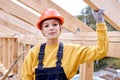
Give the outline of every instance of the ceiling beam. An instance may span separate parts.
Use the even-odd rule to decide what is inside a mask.
[[[32,25],[32,28],[34,26],[35,27],[36,26],[36,22],[38,18],[39,17],[29,11],[20,6],[16,4],[10,0],[0,0],[0,8],[6,12],[12,15],[17,17],[22,20]]]
[[[104,16],[106,20],[107,21],[115,28],[118,30],[120,30],[120,2],[117,0],[84,0],[89,6],[96,10],[101,9],[105,9],[104,14]]]
[[[20,33],[12,29],[8,28],[5,26],[0,24],[0,31],[2,32],[1,35],[4,34],[15,35],[13,34],[18,34]]]
[[[23,21],[18,18],[16,18],[16,17],[9,14],[1,10],[0,11],[0,18],[2,19],[4,23],[1,23],[5,25],[7,24],[4,24],[6,20],[6,23],[8,23],[7,26],[11,27],[9,28],[14,28],[14,30],[21,32],[23,31],[27,34],[36,34],[36,30],[38,33],[37,34],[41,33],[40,32],[39,30],[38,32],[38,29],[27,23]],[[13,26],[11,26],[12,23]]]
[[[18,27],[15,25],[5,20],[0,18],[0,25],[4,26],[4,28],[6,28],[7,30],[7,28],[12,30],[13,32],[11,33],[16,34],[21,34],[19,35],[24,34],[25,35],[27,31],[19,27]],[[8,31],[7,31],[8,33],[10,32]],[[0,30],[2,29],[1,27]],[[4,29],[3,28],[3,30],[4,30]]]
[[[53,2],[50,0],[17,0],[24,4],[30,7],[36,11],[40,13],[45,9],[48,8],[53,8],[57,10],[58,10],[58,11],[65,19],[65,24],[63,26],[70,31],[75,32],[76,32],[77,28],[80,28],[81,33],[82,32],[93,31],[93,30],[78,19],[67,12],[63,9],[61,8]]]

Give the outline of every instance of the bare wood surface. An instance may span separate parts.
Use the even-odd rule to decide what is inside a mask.
[[[6,12],[21,19],[22,20],[30,24],[35,27],[36,26],[36,22],[38,18],[38,16],[37,16],[26,9],[25,9],[22,7],[16,4],[10,0],[0,0],[0,8]]]
[[[3,60],[3,38],[0,38],[0,53],[1,51],[0,56],[0,64],[2,64]]]
[[[80,66],[80,80],[93,80],[93,70],[94,72],[93,68],[94,64],[93,62],[88,62],[86,63],[85,63],[81,65]]]
[[[13,57],[13,61],[17,61],[16,60],[18,56],[18,39],[16,38],[14,38],[14,46],[13,44],[14,52]],[[14,67],[13,74],[18,74],[18,69],[17,71],[18,67],[18,65],[17,63]]]
[[[96,45],[97,37],[96,33],[94,32],[81,32],[80,34],[76,34],[68,33],[61,34],[60,39],[62,41],[68,43],[73,43],[82,45],[87,46],[92,46]],[[120,57],[120,54],[118,53],[120,50],[120,32],[108,32],[109,40],[110,44],[109,53],[108,51],[108,56],[119,57]],[[29,36],[25,36],[21,37],[17,40],[21,43],[25,43],[34,45],[39,44],[42,42],[45,42],[46,39],[43,37],[35,36],[37,37],[33,36],[35,37]],[[114,55],[114,52],[116,52],[116,55]]]
[[[15,25],[5,20],[0,18],[0,29],[3,33],[11,35],[9,34],[13,35],[14,34],[20,34],[21,35],[26,34],[26,30],[22,29],[23,28],[18,27]]]
[[[0,78],[0,80],[6,80],[6,79],[12,70],[21,58],[23,57],[24,53],[24,52],[20,55],[19,55],[13,63],[5,74],[5,75],[2,76],[2,78]]]
[[[62,40],[71,41],[97,41],[97,36],[96,32],[81,32],[77,34],[71,33],[63,33],[60,35],[60,39]],[[18,35],[18,37],[16,36],[22,44],[23,41],[23,43],[34,44],[38,43],[40,41],[44,41],[47,39],[45,37],[37,35],[38,36],[33,36],[27,35],[29,36],[23,36],[19,37]],[[109,41],[115,43],[120,43],[120,32],[118,31],[111,31],[113,32],[109,32],[108,31]]]
[[[4,38],[3,41],[3,64],[5,67],[6,70],[8,67],[8,59],[7,61],[8,55],[8,51],[7,42],[7,38]]]
[[[36,34],[36,31],[38,31],[38,29],[27,23],[19,19],[14,16],[11,15],[1,10],[0,10],[0,17],[2,20],[4,20],[3,22],[6,21],[6,23],[8,23],[8,24],[1,23],[5,26],[7,25],[7,26],[10,26],[9,28],[11,27],[11,28],[15,28],[13,30],[15,30],[18,31],[18,28],[20,31],[19,32],[23,32],[24,31],[24,35],[26,33],[26,34]],[[15,26],[12,26],[10,24],[11,24]],[[38,34],[39,34],[39,31]],[[9,23],[11,23],[9,24]]]
[[[53,0],[18,0],[21,2],[30,7],[36,11],[40,13],[45,9],[48,8],[53,8],[57,10],[58,10],[58,11],[65,19],[65,24],[63,26],[70,31],[75,32],[76,32],[77,28],[80,28],[81,33],[82,32],[93,31],[93,30],[78,19],[67,12],[63,9],[61,8],[53,2],[51,1]]]
[[[7,27],[7,25],[6,26],[5,25],[0,24],[0,31],[3,32],[1,34],[9,34],[9,35],[19,34],[19,32],[16,31]],[[1,20],[0,20],[1,21]],[[0,23],[1,23],[1,22]],[[22,33],[21,34],[22,34]]]
[[[115,28],[118,30],[120,30],[120,4],[119,0],[84,0],[89,6],[96,10],[101,9],[105,9],[104,14],[105,19]]]

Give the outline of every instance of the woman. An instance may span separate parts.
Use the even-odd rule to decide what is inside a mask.
[[[54,9],[48,8],[49,9],[45,9],[41,15],[37,24],[38,29],[41,30],[42,33],[46,38],[47,39],[46,43],[37,45],[32,48],[27,55],[24,61],[22,69],[22,80],[70,80],[76,73],[78,69],[79,64],[81,64],[89,61],[93,61],[99,59],[100,59],[106,56],[108,49],[108,39],[106,31],[106,24],[105,26],[103,15],[102,17],[103,10],[99,10],[98,12],[93,11],[93,15],[97,23],[96,25],[97,27],[96,31],[98,36],[97,43],[97,45],[95,46],[90,46],[88,47],[82,46],[78,44],[69,44],[63,43],[59,41],[59,37],[61,33],[61,26],[64,22],[64,18]]]

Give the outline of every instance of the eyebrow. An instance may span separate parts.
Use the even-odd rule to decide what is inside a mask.
[[[42,25],[45,24],[49,24],[47,22],[43,22]],[[58,22],[58,23],[60,22],[55,20],[52,22]]]

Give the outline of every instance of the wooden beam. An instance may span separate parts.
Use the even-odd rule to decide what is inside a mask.
[[[35,27],[36,26],[36,22],[38,18],[39,17],[29,11],[20,6],[16,4],[10,0],[0,0],[0,8],[6,12],[12,15],[17,17],[22,20],[32,25],[32,28],[34,26]]]
[[[6,74],[7,71],[6,70],[2,64],[0,64],[0,71],[2,76]]]
[[[60,39],[62,40],[71,41],[96,41],[97,40],[97,36],[96,32],[81,32],[77,34],[71,33],[64,33],[60,35]],[[36,40],[46,41],[44,40],[47,39],[43,36],[37,35],[33,36],[23,36],[19,37],[18,35],[18,38],[22,40],[23,38],[23,42],[26,41],[25,43],[28,42],[31,44],[34,43],[32,44],[37,43]],[[113,32],[108,32],[109,40],[111,42],[116,43],[120,43],[120,32],[116,31],[111,31]],[[22,42],[21,40],[20,42]],[[28,40],[30,41],[27,41]]]
[[[104,16],[106,20],[107,21],[115,28],[118,30],[120,30],[120,2],[117,1],[119,0],[84,0],[89,6],[96,10],[99,9],[105,9],[104,14]],[[105,4],[108,3],[107,5]]]
[[[0,19],[0,26],[3,28],[0,28],[0,30],[3,30],[5,32],[11,34],[9,33],[16,34],[21,34],[19,35],[23,34],[26,34],[26,30],[22,29],[21,27],[17,27],[17,26],[1,18]]]
[[[22,54],[24,51],[23,52],[24,48],[23,46],[25,45],[23,43],[19,43],[18,46],[18,56]],[[20,75],[22,67],[23,66],[18,66],[18,74],[19,72],[18,77],[21,78],[21,73]],[[21,64],[22,65],[24,61],[24,56],[19,62],[19,64]]]
[[[40,13],[45,9],[48,8],[53,8],[57,10],[58,10],[58,11],[65,19],[65,24],[63,26],[70,31],[75,32],[76,32],[77,28],[80,28],[81,33],[82,32],[93,31],[93,30],[78,19],[67,12],[63,9],[61,8],[53,2],[50,0],[18,0],[21,2],[26,5],[30,7],[36,11]]]
[[[17,34],[18,34],[20,33],[12,29],[8,28],[7,27],[0,24],[0,31],[1,31],[6,34],[12,35]],[[1,23],[1,22],[0,21],[0,23]]]
[[[3,41],[3,64],[6,70],[7,68],[8,70],[8,59],[7,61],[8,57],[8,48],[7,44],[8,46],[7,42],[7,38],[4,38]]]
[[[26,35],[28,33],[28,34],[36,34],[36,32],[38,32],[37,34],[39,34],[40,31],[39,32],[37,28],[33,27],[33,26],[19,19],[14,16],[11,15],[1,10],[0,10],[0,17],[1,19],[4,20],[3,22],[6,21],[6,23],[9,23],[5,25],[8,25],[10,28],[14,28],[14,30],[20,30],[20,32],[23,32],[21,30],[23,30],[24,32],[26,32]],[[11,24],[15,26],[11,26]],[[2,23],[3,24],[3,23]],[[10,23],[10,24],[9,24]]]
[[[9,38],[7,39],[8,49],[8,60],[7,58],[8,62],[8,66],[10,69],[11,64],[12,66],[13,60],[14,48],[13,49],[14,43],[14,37]]]
[[[0,56],[0,64],[4,63],[3,62],[3,38],[0,37],[0,53],[1,51]]]
[[[80,66],[80,80],[93,80],[93,73],[94,69],[93,71],[94,63],[92,62],[88,62],[86,63],[85,63],[81,65]]]
[[[60,39],[61,41],[69,43],[74,43],[79,44],[85,46],[92,46],[96,45],[97,37],[96,33],[94,32],[81,32],[81,33],[76,35],[76,34],[67,33],[61,34]],[[116,57],[120,57],[120,54],[118,53],[117,55],[117,51],[118,52],[120,52],[120,32],[108,32],[109,40],[110,44],[108,57],[109,56]],[[33,45],[43,42],[47,41],[46,40],[44,37],[34,36],[24,36],[19,38],[18,36],[18,42],[23,43],[32,44]],[[116,52],[117,56],[113,55],[116,54],[113,52]],[[39,43],[38,41],[39,39]],[[118,47],[115,47],[116,46]]]
[[[13,58],[13,62],[17,59],[18,55],[18,39],[16,38],[14,38],[14,46],[13,44],[14,49],[13,52],[14,50]],[[16,65],[15,66],[13,70],[13,74],[18,74],[18,64]]]
[[[2,29],[0,29],[0,35],[6,35],[8,33],[6,32]]]
[[[118,43],[119,42],[114,43],[116,42],[111,42],[109,46],[109,49],[108,54],[109,52],[108,56],[113,57],[115,57],[120,58],[120,42]]]

